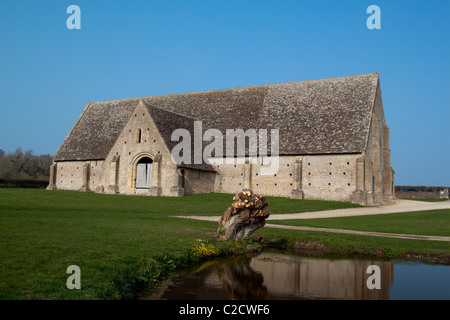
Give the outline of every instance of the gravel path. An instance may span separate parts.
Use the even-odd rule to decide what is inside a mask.
[[[299,213],[285,214],[271,214],[267,220],[268,222],[272,220],[308,219],[323,218],[343,217],[367,215],[385,214],[407,212],[446,209],[450,209],[450,200],[439,202],[431,202],[397,199],[394,204],[374,207],[352,208]],[[371,232],[326,228],[318,228],[297,226],[277,225],[268,223],[264,227],[274,228],[278,228],[294,230],[326,232],[363,235],[369,236],[386,237],[408,239],[442,241],[450,241],[450,237],[418,235]],[[219,216],[177,216],[175,217],[208,221],[219,221]]]

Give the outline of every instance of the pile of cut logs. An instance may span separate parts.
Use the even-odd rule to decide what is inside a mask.
[[[269,204],[266,198],[261,195],[254,194],[250,189],[244,189],[234,196],[232,205],[225,211],[219,221],[219,234],[224,232],[224,239],[234,239],[240,241],[248,238],[256,230],[264,226],[265,224],[265,220],[269,217],[270,213],[268,206]]]

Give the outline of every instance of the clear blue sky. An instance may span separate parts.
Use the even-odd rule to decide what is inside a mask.
[[[312,1],[218,0],[142,1],[108,0],[102,1],[58,0],[2,1],[0,7],[0,149],[10,152],[20,146],[24,150],[33,150],[35,154],[54,154],[89,101],[94,101],[226,88],[253,85],[336,77],[379,72],[385,113],[390,131],[392,160],[397,185],[450,185],[450,144],[449,139],[450,103],[450,0],[423,1],[379,0]],[[70,30],[66,27],[67,7],[74,4],[81,8],[81,30]],[[368,30],[366,8],[373,3],[381,8],[381,30]]]

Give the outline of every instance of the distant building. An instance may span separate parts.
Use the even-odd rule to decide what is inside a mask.
[[[378,73],[364,75],[327,79],[255,86],[211,91],[176,94],[88,103],[81,115],[53,158],[48,189],[76,190],[137,195],[166,196],[179,196],[197,193],[235,193],[246,187],[259,194],[297,198],[345,201],[369,205],[382,203],[394,197],[394,172],[390,165],[389,129],[385,120]],[[176,163],[170,151],[180,142],[170,139],[176,129],[185,129],[194,136],[196,121],[201,121],[203,132],[209,129],[219,130],[225,139],[227,129],[256,129],[279,130],[279,166],[276,173],[269,175],[260,174],[270,157],[256,157],[247,146],[244,153],[235,157],[243,162],[217,164],[206,160],[196,164]],[[203,142],[201,149],[208,144]]]

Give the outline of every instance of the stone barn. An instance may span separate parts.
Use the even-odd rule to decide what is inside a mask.
[[[235,193],[246,187],[264,195],[311,199],[344,201],[370,205],[379,204],[394,198],[394,173],[390,163],[389,130],[385,120],[378,73],[346,77],[254,86],[219,90],[95,102],[88,103],[53,158],[48,189],[90,191],[101,193],[158,196],[180,196],[198,193]],[[239,137],[236,132],[244,132],[244,148],[238,148],[239,142],[230,147]],[[263,171],[267,166],[276,164],[275,170]],[[260,139],[255,143],[251,133],[257,133]],[[209,156],[202,157],[207,150],[215,149]],[[190,147],[180,150],[181,143]],[[180,131],[190,136],[174,134]]]

